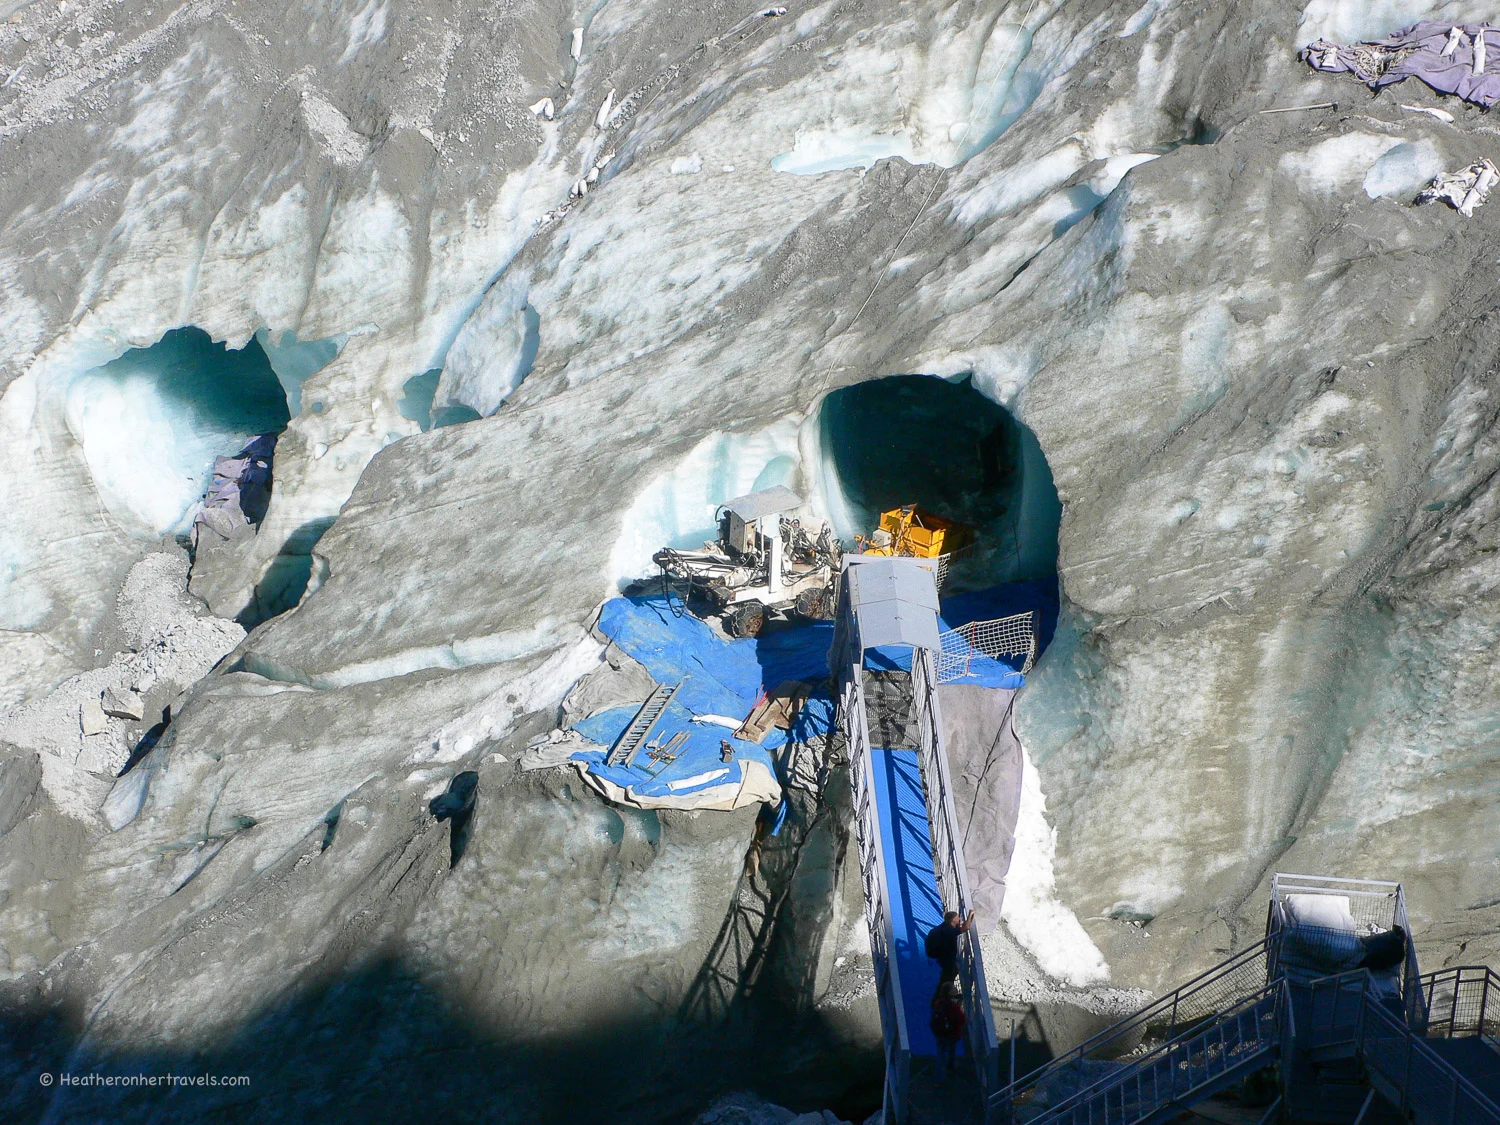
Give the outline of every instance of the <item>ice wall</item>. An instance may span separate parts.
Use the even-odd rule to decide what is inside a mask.
[[[293,418],[302,412],[302,384],[334,360],[347,342],[349,336],[341,335],[319,340],[299,341],[295,331],[284,332],[274,342],[270,330],[261,327],[255,334],[255,340],[265,354],[284,390],[289,414]]]
[[[798,434],[801,418],[788,418],[752,433],[713,433],[699,441],[677,464],[651,480],[629,505],[609,561],[609,581],[616,585],[657,573],[652,554],[663,547],[698,548],[717,537],[715,510],[724,502],[750,492],[779,485],[802,489]]]
[[[432,400],[436,409],[466,408],[479,416],[493,414],[530,373],[540,345],[540,313],[529,305],[526,279],[520,273],[509,276],[493,291],[480,312],[463,326],[450,350]]]
[[[1040,91],[1045,74],[1036,66],[1027,67],[1033,32],[1018,21],[1019,11],[984,12],[958,5],[921,11],[924,52],[895,56],[874,43],[849,42],[824,54],[825,68],[796,86],[774,93],[783,130],[791,133],[791,144],[771,160],[773,170],[802,176],[870,166],[882,159],[898,157],[911,163],[950,167],[986,147],[1020,116]],[[829,13],[815,8],[799,20],[798,31],[812,31]]]
[[[1485,21],[1493,17],[1493,5],[1476,0],[1312,0],[1304,9],[1296,34],[1296,46],[1301,47],[1322,37],[1340,43],[1379,38],[1395,30],[1429,19],[1457,23]]]

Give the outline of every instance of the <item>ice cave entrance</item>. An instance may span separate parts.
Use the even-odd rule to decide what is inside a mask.
[[[976,532],[974,546],[953,560],[944,594],[1025,581],[1055,582],[1061,506],[1049,466],[1035,435],[1003,408],[976,391],[968,377],[952,380],[920,375],[899,375],[845,387],[826,396],[819,414],[824,496],[837,531],[846,541],[874,530],[881,512],[914,502],[923,509],[971,526]]]
[[[282,432],[290,419],[289,399],[299,395],[301,382],[336,355],[340,340],[299,341],[289,332],[277,343],[263,348],[259,335],[237,351],[213,340],[202,329],[187,327],[170,331],[150,347],[131,349],[108,364],[78,374],[66,386],[67,425],[81,446],[101,502],[128,531],[143,538],[185,533],[207,485],[215,456],[235,454],[253,435]]]

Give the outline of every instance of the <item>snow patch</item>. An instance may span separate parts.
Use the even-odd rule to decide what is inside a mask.
[[[1159,154],[1131,152],[1107,158],[1103,167],[1089,182],[1089,187],[1101,200],[1111,194],[1130,170],[1145,163],[1158,159]]]
[[[1312,193],[1331,194],[1347,187],[1364,177],[1388,151],[1402,144],[1399,138],[1360,132],[1352,132],[1320,143],[1305,151],[1284,155],[1279,162],[1280,169],[1294,179],[1300,191]]]
[[[1102,955],[1075,916],[1056,897],[1054,867],[1056,832],[1046,821],[1046,802],[1036,767],[1023,746],[1023,780],[1013,856],[1007,878],[1002,918],[1014,936],[1049,976],[1078,988],[1109,979],[1109,971]]]
[[[700,173],[702,169],[702,161],[700,156],[697,152],[693,152],[689,156],[676,158],[672,162],[669,169],[671,175],[691,175]]]

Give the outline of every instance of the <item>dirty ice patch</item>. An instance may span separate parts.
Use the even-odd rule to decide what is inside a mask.
[[[364,46],[377,42],[385,35],[387,27],[387,7],[384,0],[370,0],[367,4],[356,13],[351,21],[348,44],[338,63],[339,67],[353,59]]]
[[[1403,143],[1397,138],[1360,132],[1354,132],[1322,142],[1305,151],[1285,154],[1278,163],[1280,170],[1292,178],[1301,192],[1331,194],[1345,189],[1364,178],[1380,158],[1393,148]]]
[[[1494,5],[1477,0],[1312,0],[1306,7],[1292,43],[1298,48],[1323,37],[1337,43],[1375,39],[1424,20],[1441,20],[1453,23],[1479,22],[1493,18]]]
[[[1363,181],[1364,190],[1371,199],[1413,196],[1445,168],[1443,160],[1431,141],[1425,139],[1415,143],[1402,142],[1389,149],[1373,163]]]
[[[1016,940],[1030,952],[1042,969],[1052,978],[1078,988],[1107,980],[1110,973],[1104,958],[1072,912],[1056,898],[1054,864],[1057,831],[1045,820],[1046,805],[1037,768],[1023,746],[1023,781],[1012,862],[1006,878],[1006,890],[1001,917]]]
[[[779,485],[797,488],[800,465],[798,444],[799,418],[785,419],[752,434],[715,432],[702,439],[679,463],[652,479],[628,508],[609,563],[609,580],[616,585],[655,573],[652,555],[662,547],[699,548],[718,534],[715,516],[719,504],[750,492]]]

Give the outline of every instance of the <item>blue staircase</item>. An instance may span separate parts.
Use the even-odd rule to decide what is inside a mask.
[[[934,574],[917,560],[852,556],[845,561],[832,657],[837,678],[839,726],[845,738],[853,786],[856,836],[886,1061],[883,1118],[886,1125],[963,1125],[986,1122],[997,1077],[998,1048],[977,935],[969,931],[960,942],[959,982],[967,1018],[963,1083],[972,1096],[955,1098],[952,1082],[941,1082],[928,1018],[939,973],[925,955],[925,935],[950,909],[968,915],[969,891],[947,767],[937,695],[939,640]],[[866,655],[877,650],[886,654],[898,649],[898,662],[876,661],[877,670],[868,669]]]
[[[992,1119],[1039,1125],[1139,1125],[1176,1120],[1192,1107],[1262,1068],[1276,1066],[1282,1091],[1262,1121],[1373,1125],[1378,1121],[1402,1121],[1425,1125],[1500,1125],[1500,977],[1486,968],[1459,968],[1421,977],[1409,942],[1404,963],[1377,973],[1363,967],[1341,973],[1320,972],[1318,966],[1359,947],[1356,935],[1407,929],[1404,896],[1399,884],[1278,875],[1274,881],[1266,938],[997,1093],[992,1104]],[[1356,930],[1335,930],[1297,924],[1287,902],[1321,894],[1356,903]]]

